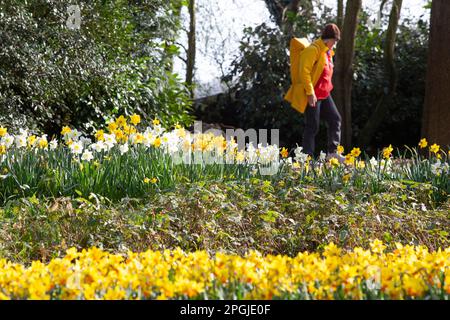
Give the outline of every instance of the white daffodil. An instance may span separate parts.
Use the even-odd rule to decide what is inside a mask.
[[[57,148],[58,144],[57,140],[56,139],[52,139],[49,144],[50,150],[55,150]]]
[[[439,160],[437,160],[437,162],[433,164],[431,164],[431,170],[434,175],[440,175],[442,172],[441,161]]]
[[[370,165],[374,168],[378,166],[378,162],[373,156],[369,161]]]
[[[325,161],[326,157],[326,153],[325,153],[322,151],[320,151],[319,160],[321,161]]]
[[[90,151],[86,149],[83,153],[81,157],[81,160],[85,161],[89,161],[88,162],[92,160],[93,158],[93,153]]]
[[[81,142],[77,141],[78,142],[73,142],[69,147],[72,153],[75,154],[82,154],[83,152],[83,146]]]
[[[6,135],[2,137],[1,142],[2,145],[6,146],[6,148],[10,148],[13,143],[14,143],[14,137],[12,135],[6,134]]]
[[[249,164],[256,164],[258,160],[258,154],[256,153],[256,149],[254,148],[253,143],[249,143],[247,146],[246,157],[248,165]]]
[[[128,152],[129,150],[129,148],[128,143],[126,143],[124,144],[119,146],[119,148],[121,155],[122,155]]]
[[[24,135],[23,133],[21,134],[16,136],[15,139],[15,143],[18,148],[22,148],[27,146],[27,136],[26,132]]]

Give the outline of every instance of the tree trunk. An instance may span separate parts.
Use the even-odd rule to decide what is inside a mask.
[[[313,12],[313,7],[312,0],[290,0],[292,1],[284,0],[264,0],[271,16],[275,23],[284,31],[286,22],[288,22],[287,17],[287,13],[290,12],[298,13],[300,8],[304,16],[311,17]],[[289,34],[289,27],[288,32]]]
[[[343,25],[344,15],[344,0],[337,0],[337,24],[340,29],[342,29]]]
[[[423,115],[422,136],[426,138],[431,143],[435,143],[448,147],[450,144],[450,47],[450,1],[446,0],[433,0],[431,12],[431,28],[426,87],[425,103]]]
[[[373,112],[368,121],[362,130],[358,140],[360,146],[367,146],[370,142],[375,132],[388,112],[390,106],[395,96],[398,79],[398,73],[395,66],[395,52],[396,34],[403,0],[394,0],[393,2],[389,20],[389,25],[387,30],[386,41],[384,51],[385,75],[388,85],[388,87],[382,89],[384,93],[379,100],[374,112]]]
[[[284,1],[282,0],[265,0],[266,5],[272,18],[276,24],[281,28],[283,16],[283,12],[285,8]]]
[[[348,149],[351,145],[351,138],[352,134],[351,123],[351,96],[353,73],[353,68],[352,66],[355,48],[355,40],[358,23],[358,15],[360,11],[362,3],[362,0],[348,0],[346,6],[346,11],[342,31],[341,41],[338,44],[336,58],[336,66],[334,74],[335,85],[334,87],[333,96],[342,117],[342,130],[341,143]]]
[[[290,39],[294,36],[294,26],[290,20],[289,22],[289,16],[288,18],[289,13],[295,14],[295,16],[297,15],[299,10],[300,0],[292,0],[289,4],[285,9],[283,13],[282,24],[282,30],[287,39],[287,43],[290,43]]]
[[[190,23],[188,35],[188,45],[187,56],[186,63],[187,61],[186,72],[186,83],[188,86],[191,94],[191,98],[194,98],[193,81],[196,56],[196,27],[195,4],[195,0],[189,0],[188,8],[190,19]]]

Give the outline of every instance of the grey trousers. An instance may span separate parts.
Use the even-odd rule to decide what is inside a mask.
[[[340,143],[341,131],[341,123],[342,119],[331,96],[323,100],[319,100],[316,105],[316,107],[312,107],[308,105],[305,111],[305,124],[303,136],[303,152],[313,156],[315,147],[315,137],[319,131],[320,119],[325,119],[327,126],[328,139],[327,144],[327,152],[332,153],[336,152],[337,147]]]

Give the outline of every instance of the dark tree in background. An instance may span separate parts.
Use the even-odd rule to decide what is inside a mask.
[[[450,145],[450,1],[446,0],[432,0],[431,23],[430,46],[429,50],[426,88],[425,105],[423,115],[423,120],[422,135],[427,138],[430,142],[442,145]]]
[[[352,136],[351,107],[351,97],[353,74],[353,63],[355,48],[355,40],[358,23],[358,17],[362,4],[362,0],[348,0],[346,6],[346,10],[342,29],[341,40],[338,44],[335,61],[336,65],[334,76],[334,87],[333,96],[342,117],[342,126],[341,143],[348,149],[351,145]]]

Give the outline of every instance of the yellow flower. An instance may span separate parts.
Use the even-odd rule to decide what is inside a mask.
[[[141,121],[141,119],[139,115],[135,114],[134,114],[130,116],[130,122],[134,125],[138,125]]]
[[[236,161],[239,162],[243,162],[245,159],[245,155],[243,151],[240,151],[236,153]]]
[[[155,118],[152,122],[154,126],[155,125],[159,125],[160,123],[160,121],[159,120]]]
[[[337,153],[339,154],[343,154],[344,152],[344,147],[342,145],[338,145],[337,149]]]
[[[154,140],[153,145],[158,148],[161,144],[161,139],[158,137]]]
[[[361,154],[361,152],[360,148],[353,148],[351,152],[351,155],[356,158],[360,156],[359,155]]]
[[[116,120],[115,122],[118,127],[124,127],[127,123],[127,122],[126,118],[122,115],[120,115]]]
[[[111,122],[108,124],[108,128],[109,132],[114,132],[118,127],[116,123],[115,122]]]
[[[389,159],[391,156],[393,150],[392,145],[389,145],[389,146],[383,149],[383,156],[385,159]]]
[[[40,138],[38,144],[39,148],[43,149],[47,148],[48,144],[48,143],[47,139],[43,138]]]
[[[144,136],[142,134],[138,133],[137,133],[135,137],[134,143],[136,144],[140,144],[143,143],[144,139]]]
[[[440,146],[436,144],[432,144],[434,145],[430,146],[430,151],[436,154],[439,152],[440,148]]]
[[[287,158],[289,153],[288,154],[288,150],[284,147],[283,147],[280,153],[283,158]]]
[[[293,163],[292,166],[294,169],[299,169],[300,167],[300,163],[297,161]]]
[[[7,128],[3,127],[0,127],[0,137],[2,137],[6,135],[7,133]]]
[[[122,141],[124,137],[124,134],[122,130],[121,129],[117,129],[113,131],[113,135],[114,134],[117,141]]]
[[[180,124],[177,122],[175,125],[175,129],[181,129],[182,128]]]
[[[334,166],[332,167],[337,167],[339,166],[339,162],[338,159],[334,158],[330,158],[329,161],[330,165]]]
[[[0,155],[5,154],[6,154],[6,146],[4,145],[0,145]]]
[[[28,143],[29,147],[35,146],[34,145],[35,143],[37,138],[36,137],[35,135],[30,135],[32,136],[29,136],[27,140],[28,140]]]
[[[374,253],[383,253],[383,252],[386,247],[383,243],[383,242],[377,239],[376,239],[370,243],[371,251]]]
[[[428,143],[426,139],[427,138],[422,138],[424,139],[421,139],[419,143],[419,147],[422,149],[427,147]]]
[[[95,134],[95,139],[96,137],[97,141],[102,141],[106,140],[104,138],[104,130],[98,130]]]
[[[344,163],[348,165],[353,165],[355,163],[355,159],[351,154],[347,154],[345,158]]]
[[[67,127],[69,126],[65,126],[62,128],[61,135],[65,135],[71,132],[72,131],[71,128]]]
[[[145,177],[143,181],[146,185],[147,184],[150,183],[150,179],[146,177]]]
[[[153,184],[156,184],[158,180],[158,179],[154,177],[155,178],[153,178],[149,181]]]
[[[365,168],[365,162],[361,160],[362,161],[357,161],[356,165],[357,167],[357,168],[361,169]]]
[[[346,183],[348,182],[351,177],[351,174],[345,174],[342,178],[343,182]]]

